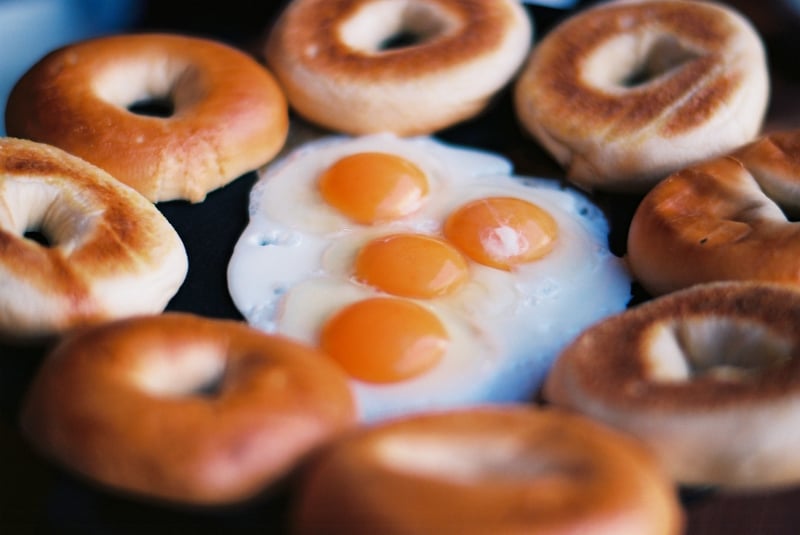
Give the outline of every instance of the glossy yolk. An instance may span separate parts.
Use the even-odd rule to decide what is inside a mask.
[[[449,294],[458,288],[467,280],[468,274],[467,262],[461,253],[448,243],[430,236],[415,234],[396,234],[375,239],[369,242],[360,250],[355,263],[355,276],[362,282],[385,292],[395,295],[418,298],[430,298]]]
[[[397,382],[414,377],[428,370],[441,360],[449,344],[449,338],[443,325],[434,314],[412,301],[386,297],[379,297],[356,302],[339,311],[323,325],[320,341],[321,348],[342,366],[352,377],[366,382],[379,383]]]
[[[444,232],[446,238],[470,258],[479,263],[499,269],[508,270],[517,265],[539,259],[550,252],[558,233],[557,224],[551,215],[533,203],[520,199],[508,197],[495,197],[473,201],[461,207],[449,216],[445,223]]]
[[[363,224],[369,224],[401,218],[417,210],[421,205],[428,192],[428,184],[425,175],[416,165],[401,157],[391,154],[375,152],[354,154],[344,157],[333,164],[320,176],[318,186],[321,194],[326,202],[354,221]]]

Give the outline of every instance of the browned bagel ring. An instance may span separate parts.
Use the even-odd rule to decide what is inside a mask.
[[[288,129],[288,109],[282,90],[268,71],[244,53],[226,45],[205,39],[165,34],[134,34],[103,37],[68,45],[45,56],[18,81],[9,96],[6,111],[6,130],[11,135],[52,144],[92,162],[154,201],[185,199],[195,202],[203,200],[207,193],[268,162],[284,144]],[[164,117],[142,115],[128,110],[139,101],[166,99],[174,109]]]
[[[586,419],[561,410],[543,410],[527,406],[508,405],[429,413],[397,419],[357,431],[334,442],[312,461],[301,485],[293,520],[296,535],[373,534],[514,534],[635,533],[641,535],[675,535],[681,531],[682,518],[674,487],[642,443]]]
[[[639,438],[650,446],[676,481],[690,485],[718,485],[726,488],[765,489],[793,485],[800,481],[800,465],[798,461],[800,396],[800,293],[788,286],[748,282],[705,283],[652,300],[599,323],[585,331],[558,357],[544,386],[545,398],[558,406],[570,408]]]
[[[0,274],[3,289],[0,293],[0,336],[8,338],[40,338],[59,334],[74,327],[131,315],[161,312],[179,289],[187,273],[188,261],[184,246],[177,232],[151,202],[98,168],[57,148],[26,140],[2,138],[0,143]],[[38,233],[46,243],[26,238],[32,232]]]
[[[800,287],[800,224],[789,220],[787,214],[797,214],[800,202],[800,130],[771,133],[727,155],[676,172],[650,191],[638,206],[631,222],[628,236],[627,261],[636,279],[652,294],[662,294],[702,282],[725,280],[753,280],[791,284]]]
[[[535,47],[515,86],[515,108],[522,125],[566,170],[568,179],[586,189],[644,192],[673,171],[695,162],[721,154],[753,139],[759,132],[768,103],[769,83],[764,47],[753,26],[733,9],[720,3],[679,0],[624,0],[600,3],[571,17],[548,33]]]
[[[518,0],[296,0],[291,2],[271,30],[264,51],[267,62],[280,81],[294,110],[307,119],[333,130],[354,134],[393,132],[400,135],[427,134],[476,115],[485,108],[491,97],[507,83],[517,71],[529,49],[532,33],[531,22]],[[386,40],[404,32],[413,35],[417,41],[410,46],[384,48]]]
[[[355,421],[355,408],[344,374],[317,351],[288,339],[265,334],[239,322],[209,319],[187,314],[167,313],[117,321],[81,331],[66,338],[48,355],[31,384],[22,409],[21,423],[26,436],[40,452],[93,481],[141,496],[191,504],[225,504],[251,498],[288,473],[305,454]]]

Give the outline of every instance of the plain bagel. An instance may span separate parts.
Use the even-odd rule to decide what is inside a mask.
[[[134,34],[103,37],[68,45],[45,56],[18,81],[8,99],[5,121],[8,134],[51,144],[86,159],[131,186],[152,201],[187,199],[194,202],[202,201],[207,193],[268,162],[283,147],[288,129],[288,107],[282,91],[270,73],[248,55],[229,46],[206,39],[166,34]],[[161,103],[163,117],[130,111],[141,102]]]
[[[36,374],[25,397],[20,420],[24,434],[40,453],[96,483],[142,497],[187,504],[214,505],[233,503],[252,498],[285,476],[309,451],[355,422],[355,410],[345,375],[316,350],[282,337],[269,335],[236,321],[218,320],[180,313],[166,313],[121,320],[82,330],[63,339],[47,357]]]
[[[293,0],[270,30],[264,53],[268,64],[280,81],[294,110],[307,119],[332,130],[354,134],[391,132],[401,135],[426,134],[474,116],[484,109],[493,95],[510,81],[527,55],[532,37],[531,22],[518,0]],[[399,46],[386,45],[395,37],[409,37],[413,43]]]
[[[57,148],[26,140],[0,137],[0,281],[0,336],[15,339],[48,337],[78,326],[131,315],[161,312],[182,284],[187,273],[188,261],[184,246],[179,236],[163,215],[147,199],[98,168]]]
[[[644,192],[676,169],[729,151],[753,139],[759,132],[767,106],[769,83],[764,47],[751,23],[724,4],[678,0],[624,0],[604,3],[578,13],[557,26],[537,44],[515,85],[515,110],[525,129],[566,169],[568,179],[585,189]]]
[[[800,287],[800,223],[788,219],[787,215],[796,214],[800,208],[798,185],[800,178],[800,130],[771,133],[727,155],[692,166],[675,173],[652,189],[638,205],[629,228],[626,259],[635,278],[653,295],[662,294],[699,283],[722,280],[753,280],[791,284]]]
[[[518,405],[508,405],[429,413],[393,420],[342,436],[312,459],[299,485],[297,505],[292,515],[293,533],[299,535],[370,534],[466,535],[535,533],[540,534],[595,533],[622,535],[674,535],[681,532],[682,518],[674,487],[643,444],[597,423],[565,411]]]
[[[800,482],[799,435],[800,417],[800,293],[786,286],[744,282],[702,284],[652,300],[602,321],[582,333],[557,359],[544,386],[544,397],[553,404],[576,411],[641,439],[653,450],[676,481],[688,485],[716,485],[731,489],[766,489],[794,485]]]

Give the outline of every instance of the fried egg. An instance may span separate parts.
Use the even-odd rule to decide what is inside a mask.
[[[626,307],[631,295],[631,279],[622,261],[608,250],[608,224],[601,210],[582,194],[551,180],[515,176],[510,161],[496,154],[449,145],[430,137],[400,138],[388,133],[361,137],[331,137],[306,144],[260,172],[250,196],[249,222],[235,246],[228,268],[228,287],[234,303],[251,326],[319,346],[347,371],[363,421],[373,421],[408,413],[478,404],[522,401],[533,398],[558,352],[587,326]]]

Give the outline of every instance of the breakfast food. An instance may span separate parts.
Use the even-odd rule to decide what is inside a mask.
[[[508,406],[419,415],[363,429],[334,443],[313,460],[300,485],[292,523],[296,534],[486,534],[536,533],[541,534],[583,533],[588,534],[681,534],[682,518],[674,487],[648,451],[639,442],[579,416],[562,411]]]
[[[0,296],[0,337],[18,339],[47,337],[77,326],[124,316],[162,311],[183,282],[187,272],[187,256],[181,239],[166,219],[147,199],[94,166],[57,148],[25,140],[0,137],[0,240],[3,252],[0,266],[4,288]]]
[[[177,312],[116,321],[80,331],[64,339],[46,358],[32,382],[22,407],[21,422],[25,435],[40,452],[87,478],[125,492],[181,503],[208,505],[231,503],[251,498],[285,475],[308,452],[354,422],[353,401],[343,374],[315,350],[289,340],[260,333],[240,322],[209,319]]]
[[[797,213],[800,202],[797,185],[800,169],[800,131],[787,131],[770,134],[742,147],[731,154],[689,167],[673,174],[647,194],[636,209],[629,228],[627,260],[637,280],[654,296],[698,283],[721,280],[753,280],[800,285],[800,227],[787,219],[787,214]]]
[[[518,0],[435,0],[431,1],[317,0],[295,0],[290,3],[272,28],[264,48],[264,54],[268,64],[282,84],[292,108],[305,118],[333,130],[353,134],[392,132],[400,135],[427,134],[471,117],[482,111],[497,92],[509,82],[527,55],[532,37],[531,22]]]
[[[207,193],[269,161],[282,148],[288,128],[288,112],[285,97],[271,74],[251,57],[234,48],[205,39],[165,34],[135,34],[102,37],[66,46],[45,56],[18,81],[8,99],[5,121],[8,134],[52,144],[96,164],[152,201],[179,199],[201,202]]]
[[[516,83],[514,96],[517,116],[528,132],[566,169],[568,179],[584,188],[613,191],[644,192],[676,169],[726,152],[753,139],[759,133],[768,102],[769,82],[763,43],[750,22],[724,4],[683,0],[624,1],[609,2],[583,10],[552,30],[537,44]]]
[[[557,352],[582,328],[625,307],[630,297],[631,282],[622,262],[607,247],[608,226],[603,213],[584,196],[553,181],[512,176],[509,160],[492,154],[448,145],[427,137],[402,138],[388,133],[359,137],[331,137],[307,144],[263,170],[250,195],[250,221],[236,244],[228,268],[228,287],[234,303],[251,325],[319,345],[349,373],[362,419],[369,421],[414,411],[456,406],[482,401],[505,402],[531,398]]]
[[[747,282],[706,283],[650,301],[601,322],[585,331],[558,357],[545,384],[544,397],[553,404],[572,409],[640,438],[654,450],[675,480],[688,485],[717,485],[728,488],[753,489],[792,485],[800,481],[800,466],[796,453],[800,444],[798,433],[798,391],[800,383],[800,293],[786,286]]]

